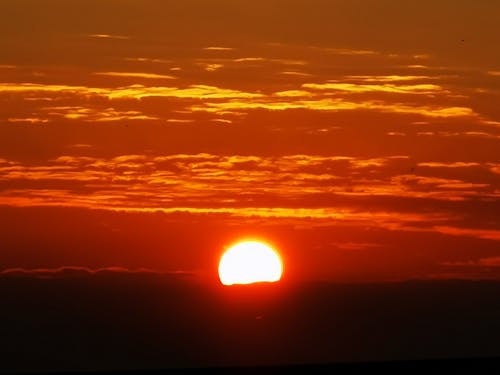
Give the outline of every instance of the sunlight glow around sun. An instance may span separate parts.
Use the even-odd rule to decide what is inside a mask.
[[[249,284],[257,282],[275,282],[280,280],[282,275],[283,269],[282,261],[278,253],[266,244],[255,241],[245,241],[236,244],[227,250],[220,259],[218,271],[220,280],[223,285],[244,284]]]

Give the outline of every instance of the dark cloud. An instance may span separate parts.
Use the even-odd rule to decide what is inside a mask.
[[[157,271],[151,269],[143,268],[131,269],[123,267],[113,267],[91,268],[79,266],[62,266],[55,268],[8,268],[0,270],[0,277],[29,278],[51,279],[58,278],[73,278],[94,276],[131,275],[156,276],[182,278],[189,277],[195,275],[192,272],[178,271],[173,272]]]

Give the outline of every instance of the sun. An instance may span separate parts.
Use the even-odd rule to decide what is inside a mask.
[[[236,244],[229,248],[222,256],[220,260],[218,269],[220,281],[223,285],[244,284],[249,284],[259,282],[275,282],[280,280],[283,272],[283,263],[278,253],[269,246],[261,242],[255,241],[244,241]]]

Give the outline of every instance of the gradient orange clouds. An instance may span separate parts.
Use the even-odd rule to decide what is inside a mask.
[[[451,264],[486,265],[481,259],[496,258],[499,242],[500,150],[500,52],[491,46],[500,44],[495,15],[500,11],[499,4],[427,0],[402,7],[395,1],[239,1],[93,1],[24,0],[7,2],[0,17],[0,206],[9,212],[42,212],[53,209],[116,213],[123,215],[161,215],[172,218],[165,226],[181,225],[187,231],[212,220],[230,225],[231,229],[217,231],[222,243],[245,231],[297,238],[303,249],[290,248],[291,257],[310,264],[310,275],[338,280],[365,280],[358,270],[369,272],[371,280],[449,275]],[[161,263],[162,271],[203,269],[195,254],[218,251],[197,242],[184,258],[177,248],[183,240],[174,234],[165,243],[165,262],[152,262],[155,246],[148,247],[150,256],[125,244],[127,253],[138,252],[121,268],[152,267]],[[71,255],[71,249],[61,239],[57,256],[36,256],[30,267],[115,267],[121,261],[105,256],[91,265]],[[22,249],[8,233],[9,246],[18,250],[4,268],[24,267],[18,260],[37,252],[38,237],[33,228],[24,228],[33,235]],[[450,252],[457,238],[468,238],[455,254]],[[96,241],[94,253],[106,251],[106,240]],[[179,213],[192,218],[175,223]],[[307,258],[312,248],[322,255]],[[338,233],[337,228],[345,228],[348,237]],[[58,242],[57,229],[49,242]],[[73,213],[77,227],[80,214]]]

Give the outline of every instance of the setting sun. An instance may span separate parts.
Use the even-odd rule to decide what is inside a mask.
[[[282,261],[277,252],[267,245],[256,241],[247,241],[238,243],[227,250],[220,259],[219,266],[219,276],[221,283],[225,285],[242,284],[249,284],[257,282],[275,282],[280,280],[282,275],[283,269]]]

